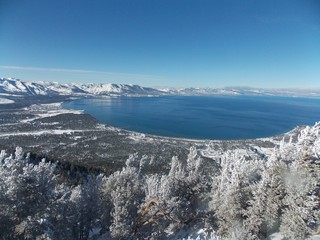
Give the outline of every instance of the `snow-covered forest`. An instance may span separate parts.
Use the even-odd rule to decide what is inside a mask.
[[[276,233],[286,239],[304,239],[310,236],[319,234],[320,210],[320,123],[310,127],[303,127],[298,138],[281,142],[270,155],[251,158],[244,157],[239,150],[231,150],[221,155],[216,161],[216,171],[208,171],[196,148],[192,147],[187,159],[172,158],[170,172],[146,174],[145,169],[153,165],[152,160],[147,156],[139,157],[135,153],[126,160],[126,167],[108,176],[101,174],[84,174],[82,179],[76,183],[64,180],[55,163],[45,161],[36,162],[29,154],[25,154],[21,148],[17,148],[14,154],[10,154],[3,150],[0,155],[0,239],[174,239],[265,239]]]

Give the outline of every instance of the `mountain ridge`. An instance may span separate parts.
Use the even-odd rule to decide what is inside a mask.
[[[170,95],[193,96],[233,95],[271,96],[305,97],[320,97],[320,89],[269,89],[245,87],[206,88],[159,88],[143,87],[138,85],[132,84],[97,83],[69,83],[65,84],[54,82],[44,82],[46,81],[36,82],[26,81],[13,78],[0,78],[0,94],[9,94],[32,95],[34,96],[39,95],[45,96],[64,95],[89,96],[157,96]]]
[[[0,78],[0,93],[6,93],[28,95],[158,95],[164,93],[157,89],[142,87],[137,85],[127,84],[114,84],[110,83],[92,84],[94,83],[86,84],[74,83],[62,84],[55,82],[31,82],[13,78]]]

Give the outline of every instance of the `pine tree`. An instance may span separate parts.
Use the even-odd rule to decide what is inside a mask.
[[[107,224],[111,223],[110,228],[109,226],[111,236],[116,239],[127,239],[133,236],[134,223],[138,217],[138,210],[144,197],[144,194],[140,172],[139,168],[140,164],[138,156],[136,154],[130,156],[126,163],[126,167],[121,170],[114,173],[106,179],[103,185],[104,202],[105,206],[109,206],[109,207],[104,214],[105,218],[103,224]]]
[[[56,166],[43,160],[37,164],[30,163],[29,154],[25,157],[22,148],[17,148],[14,155],[5,157],[5,153],[1,152],[1,161],[0,182],[2,183],[1,192],[1,202],[3,206],[4,219],[8,220],[11,226],[1,233],[7,233],[7,238],[32,238],[43,235],[48,228],[47,223],[47,217],[49,213],[49,209],[48,206],[53,198],[56,181],[54,172]],[[8,225],[4,223],[4,227]]]
[[[256,183],[252,184],[251,187],[252,198],[248,202],[248,206],[243,212],[245,218],[244,222],[245,228],[248,233],[253,239],[258,238],[265,238],[278,229],[279,226],[280,210],[282,207],[282,201],[284,193],[284,187],[281,175],[283,167],[280,161],[273,155],[265,162],[260,162],[264,167],[261,175],[261,179]]]

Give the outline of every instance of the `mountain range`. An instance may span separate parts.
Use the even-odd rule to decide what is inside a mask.
[[[197,96],[201,95],[205,96],[212,95],[259,95],[282,96],[313,97],[320,97],[320,89],[267,89],[244,87],[209,88],[165,88],[159,89],[146,87],[142,87],[138,85],[128,84],[123,84],[101,83],[100,84],[92,83],[85,84],[81,83],[69,83],[65,84],[54,82],[33,82],[12,78],[0,78],[0,94],[36,95],[46,95],[51,96],[58,95],[95,96],[95,95],[108,96],[149,96],[172,95]]]
[[[55,82],[30,82],[12,78],[0,78],[0,93],[12,94],[33,95],[158,95],[163,93],[158,90],[151,88],[142,87],[137,85],[125,84],[112,84],[108,83],[100,84],[85,84],[73,83],[63,84]]]

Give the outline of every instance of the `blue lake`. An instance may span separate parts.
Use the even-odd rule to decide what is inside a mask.
[[[208,97],[198,96],[168,96],[164,97],[130,97],[80,99],[65,103],[63,108],[82,110],[106,124],[128,130],[163,136],[202,139],[241,139],[267,137],[286,132],[299,125],[313,125],[316,121],[320,121],[320,99],[302,98],[278,97],[246,96],[212,96]]]

